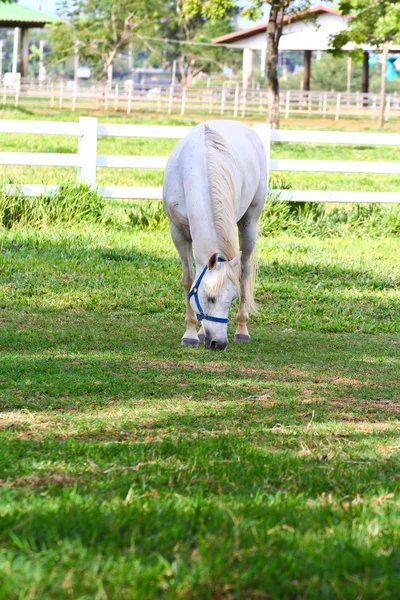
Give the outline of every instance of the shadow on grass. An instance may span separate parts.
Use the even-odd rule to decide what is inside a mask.
[[[250,345],[231,345],[227,353],[211,353],[200,347],[196,349],[182,348],[179,343],[179,330],[156,315],[148,319],[138,335],[138,326],[136,317],[123,318],[117,313],[106,318],[97,315],[67,311],[44,311],[31,316],[28,322],[11,321],[0,330],[3,346],[0,356],[0,380],[3,390],[0,394],[0,406],[5,410],[28,408],[32,410],[87,410],[114,402],[129,402],[136,399],[176,399],[190,397],[197,402],[235,399],[240,402],[249,397],[269,396],[274,404],[298,401],[321,407],[328,401],[334,403],[336,412],[353,411],[355,402],[377,412],[381,406],[388,412],[396,408],[400,394],[400,385],[397,337],[384,334],[377,336],[331,335],[308,332],[283,334],[279,331],[255,327],[253,341]]]
[[[250,590],[267,591],[267,598],[336,598],[339,589],[342,597],[355,597],[366,581],[369,586],[363,598],[392,597],[400,581],[397,527],[400,513],[393,499],[400,487],[396,458],[370,457],[356,439],[349,454],[344,452],[331,456],[302,455],[298,445],[282,449],[270,444],[260,449],[247,436],[220,435],[192,441],[183,435],[157,443],[125,444],[104,444],[71,439],[40,443],[19,440],[2,447],[6,451],[3,457],[20,465],[15,483],[9,480],[0,495],[14,502],[1,520],[0,543],[8,548],[9,560],[25,563],[27,572],[30,561],[39,561],[46,573],[46,565],[63,580],[73,563],[75,573],[85,572],[85,577],[69,585],[78,592],[93,591],[92,570],[100,577],[104,589],[113,597],[122,583],[111,576],[116,569],[125,585],[144,585],[143,597],[158,597],[157,582],[175,564],[174,581],[170,582],[171,597],[178,597],[179,583],[186,582],[197,598],[248,598]],[[74,554],[74,550],[84,556],[84,565],[77,559],[54,561],[54,551],[66,556]],[[39,455],[47,457],[47,468],[38,471],[35,461]],[[57,480],[48,476],[51,469],[65,471],[71,470]],[[35,578],[38,585],[45,585],[46,574]],[[175,424],[176,432],[186,423],[178,418]],[[225,590],[233,594],[215,595],[215,590]],[[113,569],[106,563],[109,556],[113,557]],[[19,580],[20,586],[27,577],[25,573]],[[145,572],[151,564],[155,572]],[[378,595],[384,589],[387,596]]]

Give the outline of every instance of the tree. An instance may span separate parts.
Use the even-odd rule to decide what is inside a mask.
[[[77,53],[80,60],[91,67],[94,73],[105,78],[109,66],[113,63],[118,55],[131,44],[138,49],[146,48],[153,62],[169,66],[176,60],[181,81],[189,85],[197,73],[215,66],[222,70],[227,57],[223,49],[206,47],[209,40],[232,30],[229,17],[236,9],[228,9],[225,17],[217,21],[209,21],[199,13],[192,17],[183,11],[183,0],[137,0],[63,0],[59,12],[66,18],[54,26],[49,39],[52,49],[51,57],[54,64],[61,62]],[[204,46],[193,44],[193,42],[207,42]],[[169,44],[163,38],[173,40]]]
[[[64,0],[60,8],[60,12],[65,19],[53,25],[49,39],[52,49],[51,57],[53,62],[65,60],[76,52],[81,60],[88,64],[96,74],[106,77],[109,66],[112,65],[117,53],[127,47],[129,43],[139,32],[144,30],[151,25],[155,28],[166,10],[165,4],[152,0],[76,0],[70,1]]]
[[[238,11],[234,8],[227,9],[227,14],[218,20],[209,20],[199,12],[192,15],[186,10],[182,10],[185,6],[182,0],[172,0],[169,5],[169,12],[165,19],[160,23],[159,36],[177,42],[168,44],[163,42],[152,41],[150,47],[153,52],[153,59],[160,55],[164,63],[170,66],[176,61],[178,68],[181,83],[185,85],[191,85],[194,77],[201,71],[207,72],[216,67],[222,71],[228,60],[237,60],[239,54],[232,51],[227,52],[225,48],[213,47],[208,46],[210,39],[228,33],[233,30],[229,17]]]
[[[267,26],[266,61],[268,85],[268,121],[274,129],[279,127],[279,83],[277,66],[278,60],[278,49],[284,22],[284,17],[304,11],[311,6],[310,0],[252,0],[251,5],[241,13],[253,20],[259,18],[263,6],[267,5],[270,9]],[[184,11],[191,15],[200,14],[210,19],[222,18],[236,4],[231,0],[207,0],[203,2],[199,0],[185,0]],[[310,18],[306,13],[303,18]]]
[[[386,78],[385,78],[389,48],[391,43],[400,44],[400,0],[339,0],[339,10],[344,14],[351,14],[353,17],[348,28],[335,36],[332,41],[334,52],[339,53],[346,44],[353,43],[354,47],[353,53],[356,57],[360,56],[363,44],[372,46],[382,52],[381,85],[381,95],[378,127],[383,127],[386,90]]]

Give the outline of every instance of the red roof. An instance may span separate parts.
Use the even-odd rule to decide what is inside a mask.
[[[266,22],[252,27],[227,34],[211,40],[211,44],[227,43],[237,41],[254,35],[261,32],[265,32],[267,29],[268,22]],[[344,16],[351,19],[351,15],[344,15],[335,9],[323,6],[316,6],[300,12],[284,16],[283,21],[286,23],[299,19],[309,14],[318,14],[325,13],[332,14],[336,16]]]

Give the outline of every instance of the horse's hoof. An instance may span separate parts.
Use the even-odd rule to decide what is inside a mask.
[[[199,342],[203,344],[205,343],[205,335],[201,333],[198,334]]]
[[[187,346],[198,347],[199,343],[199,341],[198,339],[190,338],[182,338],[181,342],[182,346]]]
[[[250,335],[244,334],[235,334],[234,338],[234,342],[250,342]]]

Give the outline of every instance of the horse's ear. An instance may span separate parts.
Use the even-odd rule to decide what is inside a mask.
[[[233,259],[229,261],[229,265],[233,268],[239,265],[240,264],[241,256],[241,250]]]
[[[217,262],[218,258],[218,254],[216,251],[210,258],[208,262],[208,269],[213,269]]]

